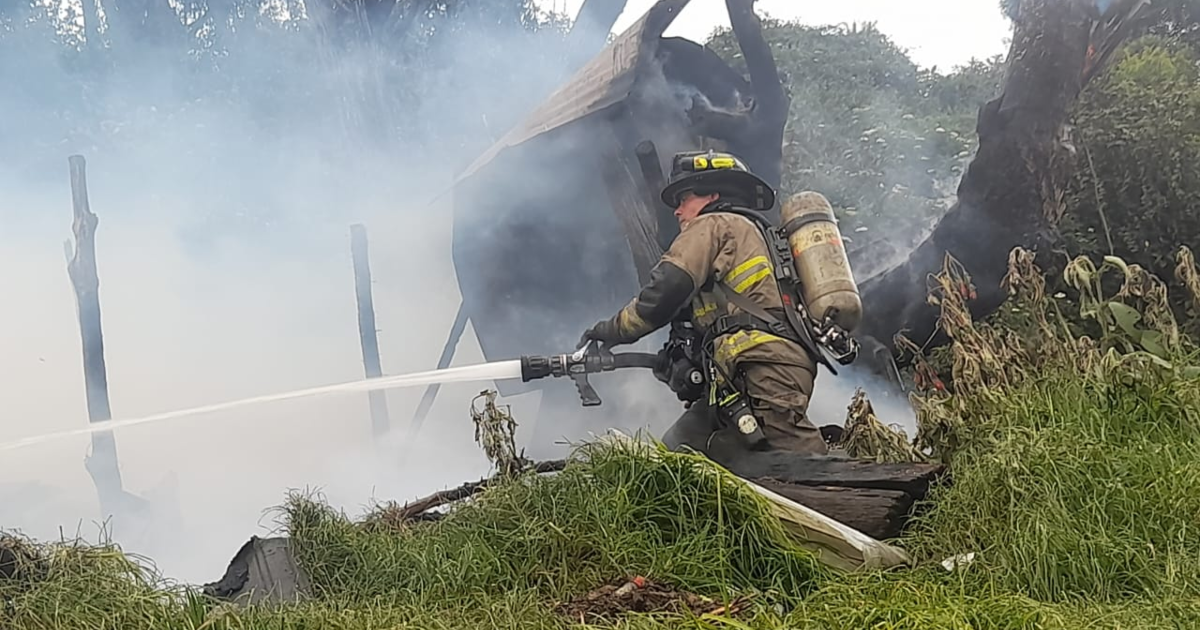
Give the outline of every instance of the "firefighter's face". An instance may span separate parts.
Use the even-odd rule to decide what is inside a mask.
[[[713,193],[709,195],[700,196],[691,191],[686,191],[680,198],[680,204],[676,209],[674,214],[681,226],[695,219],[705,207],[719,198],[719,193]]]

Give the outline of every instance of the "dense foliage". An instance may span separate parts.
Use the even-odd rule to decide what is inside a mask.
[[[962,171],[973,152],[975,115],[980,105],[999,94],[1001,75],[1000,60],[976,61],[947,75],[918,67],[874,25],[817,27],[774,21],[764,24],[764,35],[775,55],[777,65],[791,97],[791,116],[785,135],[784,191],[818,190],[830,198],[843,222],[842,228],[853,241],[852,249],[902,240],[925,228],[947,208]],[[745,70],[734,37],[729,30],[717,33],[710,45],[731,64]]]
[[[237,125],[268,139],[282,134],[313,139],[329,149],[356,152],[404,148],[437,151],[436,158],[453,162],[469,159],[553,87],[562,74],[563,19],[537,11],[530,0],[459,0],[452,2],[368,2],[360,13],[345,3],[328,1],[202,0],[175,3],[134,0],[89,0],[65,2],[29,0],[0,7],[0,76],[10,88],[0,95],[12,136],[61,152],[64,140],[74,149],[104,149],[157,138],[164,128],[209,124]],[[15,164],[38,157],[27,150],[20,154],[0,153],[0,158]],[[216,133],[202,154],[224,150]]]
[[[979,106],[1001,94],[1004,66],[1002,58],[974,61],[947,74],[921,69],[872,25],[817,28],[779,21],[766,23],[765,33],[792,99],[792,113],[785,139],[785,190],[815,189],[831,197],[854,252],[879,251],[881,258],[913,241],[951,204],[957,182],[974,151],[974,125]],[[1156,1],[1135,27],[1139,36],[1116,55],[1109,70],[1085,91],[1073,115],[1071,136],[1076,162],[1062,233],[1066,255],[1116,255],[1148,266],[1156,274],[1172,280],[1176,245],[1200,239],[1196,210],[1200,205],[1198,113],[1200,109],[1200,2],[1193,0]],[[741,61],[731,32],[723,31],[715,35],[712,46],[736,67]],[[1008,2],[1005,10],[1014,11],[1017,3]],[[860,255],[865,264],[875,256]]]
[[[1148,37],[1130,46],[1123,58],[1084,95],[1076,117],[1080,166],[1074,178],[1064,232],[1073,253],[1112,254],[1143,264],[1162,277],[1170,278],[1175,265],[1175,247],[1180,243],[1195,243],[1200,234],[1200,174],[1195,166],[1200,162],[1200,69],[1197,64],[1199,50],[1156,37]]]

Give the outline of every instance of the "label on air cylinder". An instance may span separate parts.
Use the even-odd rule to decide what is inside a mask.
[[[839,231],[834,227],[825,227],[817,226],[805,231],[793,246],[793,255],[798,256],[805,251],[821,245],[828,245],[840,249],[842,246],[842,240]]]

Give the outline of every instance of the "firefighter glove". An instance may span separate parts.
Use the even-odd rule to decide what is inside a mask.
[[[623,334],[618,323],[615,319],[601,320],[584,332],[580,340],[578,347],[583,347],[590,339],[601,343],[608,347],[629,343],[633,341]]]

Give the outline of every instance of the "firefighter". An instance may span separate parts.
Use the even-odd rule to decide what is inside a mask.
[[[763,438],[755,447],[824,455],[828,445],[806,415],[817,371],[813,355],[790,336],[775,334],[759,319],[731,302],[748,300],[761,309],[748,308],[784,321],[784,305],[762,232],[750,217],[774,207],[775,192],[733,155],[710,152],[682,152],[673,157],[671,176],[661,194],[663,202],[673,209],[681,230],[636,297],[611,318],[596,323],[582,335],[581,346],[591,340],[610,346],[633,343],[681,317],[689,320],[693,328],[704,335],[707,355],[715,369],[709,387],[731,387],[747,401]],[[663,437],[664,444],[673,449],[685,445],[714,457],[715,450],[739,449],[738,422],[719,421],[715,395],[696,400]]]

